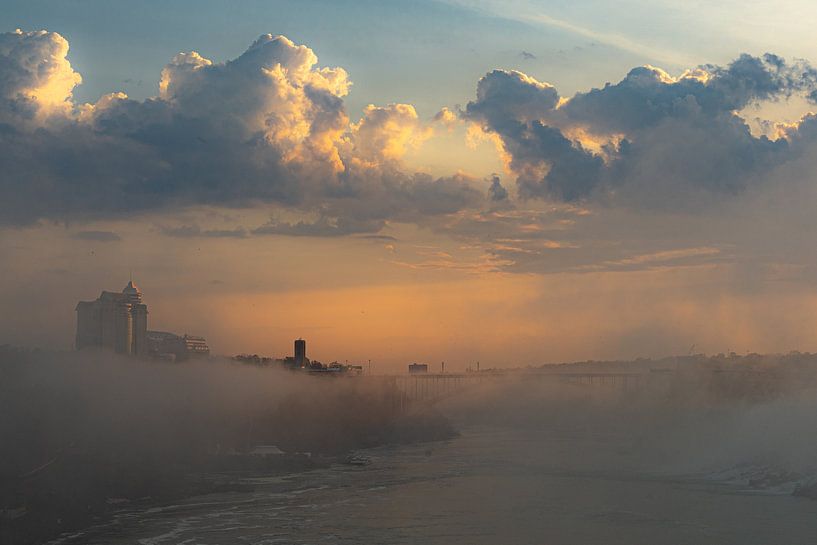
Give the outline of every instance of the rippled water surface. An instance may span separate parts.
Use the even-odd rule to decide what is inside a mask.
[[[172,506],[123,511],[114,521],[79,534],[67,543],[160,545],[165,544],[413,544],[739,544],[812,545],[817,542],[817,502],[781,494],[757,493],[738,486],[646,472],[625,445],[612,438],[597,437],[591,441],[520,431],[471,427],[449,442],[376,449],[368,453],[373,462],[366,467],[340,466],[298,475],[249,479],[255,486],[255,492],[216,494],[193,498]]]

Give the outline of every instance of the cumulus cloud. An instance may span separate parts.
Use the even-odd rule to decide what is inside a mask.
[[[413,223],[441,232],[468,246],[479,246],[495,267],[521,271],[619,270],[719,262],[732,256],[728,244],[674,235],[696,229],[697,219],[671,224],[665,216],[636,223],[630,213],[634,207],[645,213],[655,208],[694,210],[778,178],[782,186],[794,176],[777,174],[807,169],[817,140],[817,116],[774,128],[777,139],[753,134],[737,112],[758,102],[813,95],[817,78],[809,65],[772,56],[742,56],[725,67],[704,65],[674,77],[655,67],[635,67],[621,81],[569,97],[560,96],[555,87],[517,71],[494,70],[478,81],[476,98],[456,113],[447,107],[425,122],[410,104],[369,105],[359,120],[350,120],[343,102],[352,85],[344,69],[320,67],[314,52],[281,36],[263,35],[236,59],[216,63],[195,52],[178,53],[161,72],[159,95],[140,102],[113,92],[90,104],[76,104],[71,92],[81,80],[67,60],[68,43],[55,32],[17,32],[0,35],[0,226],[29,224],[41,219],[77,222],[151,211],[176,211],[191,206],[241,207],[267,203],[284,214],[261,225],[212,224],[206,217],[156,229],[169,237],[234,238],[261,236],[376,236],[392,223]],[[514,192],[497,175],[486,180],[462,175],[436,177],[410,171],[402,160],[436,131],[465,121],[475,133],[498,141],[517,187]],[[78,239],[104,241],[106,234],[77,234]]]
[[[797,156],[789,141],[798,137],[799,127],[789,128],[784,139],[772,140],[764,136],[754,136],[745,121],[736,112],[752,104],[786,98],[794,94],[811,95],[816,87],[814,70],[805,62],[788,63],[779,57],[768,54],[762,57],[743,55],[725,67],[706,65],[674,77],[655,67],[634,68],[621,81],[564,99],[552,86],[516,71],[492,70],[477,83],[477,99],[468,103],[462,115],[486,131],[499,137],[523,198],[554,198],[572,202],[592,197],[617,198],[629,204],[652,207],[679,206],[686,201],[700,202],[696,198],[739,193],[767,174],[772,168]]]
[[[352,86],[344,69],[320,67],[313,51],[282,36],[262,35],[240,57],[217,64],[196,52],[178,53],[161,72],[159,95],[139,102],[121,93],[106,94],[93,104],[76,104],[71,91],[81,80],[67,61],[68,43],[60,34],[44,31],[29,33],[18,31],[0,36],[0,223],[18,225],[41,219],[84,220],[197,205],[248,206],[261,202],[274,203],[309,213],[329,208],[334,218],[346,217],[355,209],[394,210],[396,201],[410,194],[408,209],[414,215],[437,214],[441,204],[416,193],[427,180],[401,171],[400,158],[430,136],[432,129],[421,122],[411,105],[368,106],[360,122],[351,123],[342,100]],[[442,180],[437,186],[464,192],[458,199],[445,194],[444,207],[454,202],[469,202],[474,192],[465,183],[455,187]],[[204,232],[185,231],[186,236],[211,236]],[[391,219],[375,213],[375,221]],[[417,181],[418,188],[407,187]]]
[[[491,200],[495,202],[500,202],[508,200],[509,196],[507,189],[502,185],[499,176],[493,175],[491,178],[491,185],[489,191],[491,196]]]
[[[559,103],[559,94],[552,85],[538,81],[534,78],[518,71],[494,70],[480,79],[477,85],[477,99],[467,104],[465,111],[468,118],[484,122],[487,128],[502,134],[508,125],[519,123],[526,123],[547,118]]]
[[[434,123],[440,124],[450,131],[456,126],[459,121],[457,114],[448,107],[443,107],[440,111],[436,113],[433,119]]]
[[[285,162],[311,160],[326,162],[339,171],[342,167],[335,144],[348,123],[341,98],[347,94],[350,84],[346,72],[341,68],[316,68],[317,58],[312,50],[303,45],[297,45],[285,37],[267,34],[260,37],[237,59],[216,65],[195,52],[178,54],[162,72],[159,98],[172,106],[176,115],[204,120],[220,128],[222,137],[265,142],[275,149]]]
[[[414,107],[408,104],[391,104],[385,107],[379,107],[370,104],[364,110],[364,115],[360,122],[352,126],[351,140],[353,147],[353,157],[375,165],[381,164],[385,161],[400,161],[407,151],[418,147],[433,134],[433,129],[421,123]]]
[[[5,122],[37,121],[41,122],[51,114],[67,114],[72,108],[70,100],[74,87],[82,82],[81,76],[73,70],[66,57],[69,46],[68,42],[58,34],[44,31],[26,32],[18,29],[13,32],[0,34],[0,121]]]

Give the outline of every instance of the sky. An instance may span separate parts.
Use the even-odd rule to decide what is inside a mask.
[[[131,275],[145,295],[151,329],[203,335],[217,354],[288,355],[298,336],[308,340],[308,356],[325,361],[368,362],[381,371],[402,370],[408,362],[446,363],[446,369],[524,366],[563,361],[666,356],[691,353],[817,351],[817,259],[811,247],[815,239],[817,102],[817,51],[808,24],[817,14],[810,2],[530,1],[456,0],[378,1],[113,2],[9,0],[0,14],[0,279],[0,343],[70,349],[73,344],[76,302],[124,287]]]

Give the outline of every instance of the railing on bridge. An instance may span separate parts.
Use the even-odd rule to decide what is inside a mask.
[[[429,405],[485,383],[494,383],[498,381],[522,380],[527,381],[533,380],[586,386],[611,388],[627,392],[641,387],[649,380],[649,376],[643,373],[627,372],[613,373],[591,372],[583,373],[571,372],[483,371],[460,374],[417,374],[388,377],[393,383],[397,392],[399,408],[403,411],[418,403]]]
[[[393,377],[396,386],[401,395],[401,409],[416,402],[435,403],[445,398],[462,391],[468,387],[479,383],[484,379],[469,373],[467,374],[426,374],[402,375]]]

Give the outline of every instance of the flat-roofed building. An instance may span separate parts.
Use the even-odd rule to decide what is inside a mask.
[[[203,337],[184,334],[182,338],[186,352],[189,357],[205,357],[209,356],[210,352],[209,346],[207,345],[206,341]]]
[[[410,374],[427,373],[428,371],[428,365],[420,363],[413,363],[408,366],[408,370]]]
[[[148,351],[151,356],[163,359],[169,359],[175,361],[182,361],[192,358],[209,356],[210,350],[204,338],[199,336],[188,335],[186,334],[181,336],[173,333],[160,331],[147,331],[147,337]]]
[[[306,341],[300,338],[294,341],[294,355],[295,363],[297,367],[305,367],[309,362],[306,356]]]

